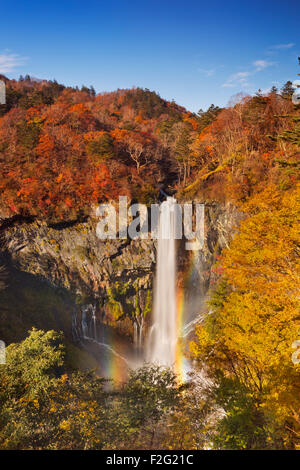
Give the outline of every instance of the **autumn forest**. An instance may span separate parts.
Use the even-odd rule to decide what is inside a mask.
[[[92,86],[69,87],[52,80],[38,80],[27,75],[16,80],[0,75],[6,86],[6,104],[0,105],[0,299],[0,339],[6,343],[6,364],[0,364],[0,449],[231,449],[300,449],[300,365],[296,350],[300,343],[299,288],[299,181],[300,107],[292,102],[292,82],[252,95],[244,93],[235,94],[226,107],[211,106],[195,113],[145,88],[119,89],[113,92],[96,93]],[[178,248],[178,288],[185,299],[183,313],[192,325],[182,342],[182,356],[190,366],[182,376],[176,369],[145,363],[129,368],[125,376],[117,377],[112,371],[108,346],[116,350],[115,361],[128,360],[127,350],[142,348],[150,326],[156,258],[153,242],[98,242],[94,234],[95,209],[100,203],[118,200],[119,195],[149,206],[159,201],[161,189],[181,203],[195,201],[205,204],[205,248],[196,255]],[[105,370],[102,362],[106,356],[111,368]],[[136,346],[137,331],[141,342]]]

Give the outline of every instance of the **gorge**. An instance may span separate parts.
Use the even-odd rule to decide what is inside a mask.
[[[0,366],[0,449],[256,449],[299,448],[300,423],[299,367],[292,350],[299,332],[299,186],[297,182],[299,163],[299,109],[292,102],[289,82],[282,89],[235,99],[226,109],[212,105],[205,111],[191,112],[147,89],[135,88],[96,94],[94,89],[66,87],[55,81],[15,80],[0,76],[6,85],[7,103],[0,106],[0,348],[5,344],[5,364]],[[175,203],[204,208],[204,240],[193,251],[185,239],[174,236],[173,211]],[[117,206],[120,197],[130,225],[146,237],[134,238],[118,227],[115,238],[100,238],[99,206]],[[159,238],[152,237],[152,206],[160,207]],[[142,204],[148,224],[130,223],[138,204]],[[111,210],[119,224],[124,221],[124,212]]]
[[[2,234],[2,260],[10,274],[10,287],[5,291],[8,314],[13,321],[8,321],[8,316],[3,316],[2,334],[6,342],[22,338],[30,326],[63,330],[68,340],[86,349],[97,358],[101,372],[110,375],[112,368],[117,376],[123,376],[125,360],[132,366],[146,360],[172,365],[175,361],[175,353],[177,336],[185,336],[192,332],[191,326],[205,311],[205,302],[214,275],[210,269],[222,248],[227,245],[239,215],[233,206],[228,205],[206,204],[205,209],[205,244],[203,250],[195,252],[187,252],[179,240],[119,240],[102,241],[97,238],[95,229],[97,220],[93,213],[86,221],[62,228],[50,227],[42,221],[12,221]],[[27,275],[25,284],[34,282],[32,299],[18,290]],[[48,291],[46,300],[37,300],[39,285]],[[171,227],[160,224],[161,235],[168,233]],[[29,314],[21,316],[17,310],[24,307]],[[157,273],[157,291],[153,293]],[[16,294],[20,302],[12,301]],[[39,311],[35,309],[38,301]],[[42,309],[49,313],[42,314]]]

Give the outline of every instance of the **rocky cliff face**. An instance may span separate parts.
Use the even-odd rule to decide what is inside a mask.
[[[185,251],[182,245],[179,251],[179,258],[178,262],[179,270],[179,284],[182,288],[184,292],[184,310],[185,326],[183,332],[184,335],[188,335],[193,329],[194,324],[207,312],[207,300],[209,299],[210,291],[219,276],[214,268],[218,257],[224,248],[228,247],[230,240],[237,229],[242,215],[233,204],[205,203],[205,222],[204,226],[205,236],[203,249],[191,252]]]
[[[92,302],[96,307],[97,317],[113,324],[119,323],[120,327],[129,334],[133,332],[136,326],[142,330],[143,317],[142,312],[150,307],[152,282],[155,259],[154,243],[150,240],[100,240],[96,235],[96,228],[97,220],[91,217],[84,222],[60,225],[50,227],[44,222],[36,220],[30,223],[21,223],[6,228],[5,233],[6,244],[13,264],[21,271],[29,273],[50,283],[58,289],[63,288],[73,293],[75,303],[74,308],[81,310],[81,306]]]
[[[94,313],[98,321],[117,327],[119,331],[141,343],[149,320],[152,302],[152,289],[155,270],[156,242],[152,240],[100,240],[96,235],[97,219],[91,216],[85,221],[59,224],[50,227],[43,221],[35,220],[10,224],[6,222],[6,227],[3,231],[8,255],[14,270],[10,271],[10,284],[14,285],[14,278],[17,272],[28,273],[32,278],[37,279],[54,292],[61,292],[69,296],[67,301],[69,322],[61,322],[60,326],[70,334],[72,327],[72,317],[76,316],[78,335],[82,334],[82,315],[84,310],[90,325]],[[178,278],[185,291],[187,321],[192,322],[195,317],[204,311],[206,298],[214,275],[211,270],[218,254],[227,244],[240,217],[236,209],[230,205],[224,206],[214,203],[205,205],[205,243],[202,251],[194,252],[186,252],[180,242],[178,253]],[[90,309],[85,305],[93,305]]]

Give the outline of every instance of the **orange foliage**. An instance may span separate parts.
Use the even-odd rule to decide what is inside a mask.
[[[54,138],[47,134],[40,136],[40,140],[38,146],[36,147],[36,151],[39,156],[44,157],[50,157],[53,152],[54,152],[55,146]]]

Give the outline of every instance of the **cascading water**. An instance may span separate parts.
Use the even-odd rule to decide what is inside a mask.
[[[92,319],[93,329],[93,333],[95,341],[97,341],[97,331],[96,314],[96,307],[94,304],[92,307]]]
[[[87,304],[82,306],[81,313],[81,325],[82,335],[84,339],[93,339],[97,341],[97,334],[96,311],[96,305],[91,304]],[[77,328],[77,313],[75,312],[73,316],[73,321],[75,328],[73,328],[73,335]]]
[[[89,336],[89,331],[87,319],[87,315],[86,315],[89,308],[89,304],[88,306],[84,306],[82,309],[81,327],[82,328],[83,338],[88,338]]]
[[[153,322],[147,338],[145,355],[147,362],[156,363],[165,366],[174,367],[176,360],[176,352],[178,336],[177,319],[176,292],[176,251],[175,247],[176,243],[176,199],[169,197],[160,206],[158,222],[157,237],[157,257],[156,274],[154,290]],[[97,335],[96,305],[87,304],[82,306],[80,327],[77,326],[77,316],[76,312],[74,313],[73,324],[74,338],[81,329],[81,338],[106,349],[110,354],[119,359],[128,366],[135,367],[139,361],[130,359],[130,363],[128,359],[120,354],[108,344],[104,341],[99,341],[101,334]],[[138,325],[134,324],[134,341],[136,349],[140,352],[142,345],[142,327],[138,332]]]
[[[174,366],[176,357],[177,331],[176,292],[175,284],[176,280],[175,221],[175,211],[176,199],[169,197],[160,206],[158,237],[157,259],[156,276],[154,289],[154,306],[153,323],[150,329],[148,340],[146,355],[147,361],[157,363],[166,366]]]
[[[107,350],[113,355],[120,359],[128,365],[127,359],[120,354],[108,344],[102,341],[98,341],[97,327],[96,312],[96,305],[91,304],[87,304],[82,306],[81,311],[81,328],[78,328],[78,322],[76,308],[74,311],[72,319],[72,326],[73,338],[78,341],[81,339],[91,342]]]

